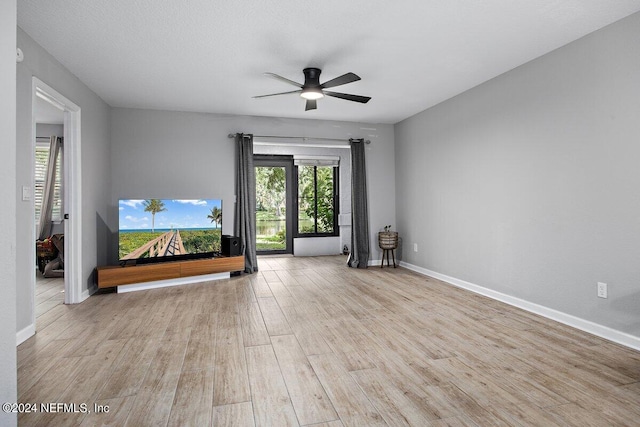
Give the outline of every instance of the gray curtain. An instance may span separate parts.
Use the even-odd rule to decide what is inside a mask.
[[[62,140],[63,139],[56,136],[50,136],[50,142],[49,159],[48,159],[44,185],[42,203],[38,227],[38,239],[41,240],[50,236],[52,225],[52,212],[54,196],[57,160]]]
[[[245,260],[245,272],[252,273],[258,270],[255,240],[256,233],[255,214],[256,209],[255,204],[256,199],[255,192],[255,173],[253,161],[253,135],[247,134],[236,134],[235,140],[236,148],[236,164],[237,168],[236,179],[236,194],[237,198],[236,203],[234,227],[235,227],[235,236],[239,238],[241,246],[244,248]]]
[[[352,169],[351,173],[352,221],[351,252],[347,263],[349,267],[358,268],[367,268],[369,257],[369,234],[367,193],[366,178],[365,144],[363,139],[355,140],[350,140],[351,150],[351,165]]]

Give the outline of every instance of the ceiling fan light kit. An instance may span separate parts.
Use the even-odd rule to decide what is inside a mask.
[[[305,77],[304,85],[273,73],[265,73],[265,74],[300,88],[299,90],[278,93],[266,95],[254,96],[254,98],[262,98],[286,94],[299,93],[302,98],[306,99],[305,111],[317,109],[316,100],[323,98],[325,96],[330,96],[355,102],[366,103],[372,98],[363,96],[326,91],[324,89],[346,84],[360,80],[360,77],[355,74],[350,72],[340,76],[321,84],[319,81],[321,70],[317,68],[306,68],[302,71]]]
[[[324,95],[322,91],[318,88],[309,88],[303,90],[300,95],[301,97],[306,99],[309,100],[316,100],[324,97]]]

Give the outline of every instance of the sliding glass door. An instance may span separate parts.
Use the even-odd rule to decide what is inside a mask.
[[[293,159],[289,156],[272,156],[254,155],[254,161],[256,184],[256,248],[258,254],[276,254],[293,252],[293,208],[293,187],[292,183],[293,171]]]

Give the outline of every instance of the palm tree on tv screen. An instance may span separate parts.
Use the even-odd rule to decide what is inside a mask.
[[[211,209],[211,213],[206,217],[212,221],[210,222],[215,222],[216,226],[217,229],[222,219],[222,210],[218,207],[216,206]]]
[[[158,199],[148,199],[150,200],[145,200],[143,204],[145,208],[144,211],[146,212],[150,212],[152,216],[152,232],[154,232],[154,226],[155,214],[159,212],[165,211],[167,210],[162,201]]]

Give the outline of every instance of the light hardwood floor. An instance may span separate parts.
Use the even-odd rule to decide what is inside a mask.
[[[40,272],[36,271],[35,305],[36,317],[37,318],[59,305],[64,304],[64,278],[44,278]]]
[[[109,413],[34,413],[19,415],[19,425],[240,426],[373,426],[382,425],[457,426],[565,425],[586,426],[640,425],[640,353],[509,306],[400,268],[347,269],[344,257],[259,259],[260,273],[220,281],[131,293],[94,295],[82,304],[71,306],[57,304],[38,317],[38,334],[18,347],[18,390],[20,402],[57,402],[109,406]]]

